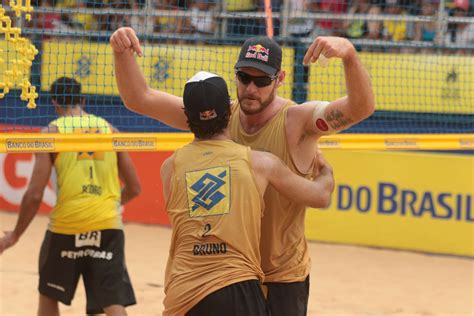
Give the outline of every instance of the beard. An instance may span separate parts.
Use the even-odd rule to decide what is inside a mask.
[[[274,100],[276,95],[275,94],[275,87],[268,97],[263,101],[260,97],[244,95],[245,96],[238,95],[237,97],[240,105],[240,109],[247,115],[252,115],[260,113],[266,109]]]

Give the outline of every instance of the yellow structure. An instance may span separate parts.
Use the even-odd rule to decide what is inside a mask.
[[[6,52],[6,58],[0,58],[0,69],[2,69],[3,76],[0,80],[0,89],[3,89],[0,93],[0,98],[4,98],[13,87],[21,87],[22,92],[20,97],[22,101],[28,101],[27,107],[31,109],[36,107],[35,99],[39,96],[36,92],[36,87],[32,86],[29,80],[29,76],[32,63],[38,51],[27,39],[21,37],[21,29],[17,27],[12,27],[12,22],[9,16],[5,15],[5,9],[0,5],[0,34],[4,34],[5,41],[0,44],[0,52],[4,57]],[[24,5],[22,0],[16,2],[12,0],[9,4],[16,15],[20,17],[21,13],[26,13],[26,19],[30,21],[33,8],[31,7],[30,0],[26,0]],[[10,53],[14,50],[14,54]]]

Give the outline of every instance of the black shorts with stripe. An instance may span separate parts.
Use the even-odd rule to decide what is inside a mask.
[[[104,313],[103,308],[113,305],[127,306],[136,304],[135,296],[126,267],[124,253],[124,234],[122,230],[110,229],[73,235],[59,234],[47,231],[41,248],[39,263],[39,292],[44,295],[67,305],[71,304],[80,276],[82,276],[85,288],[87,303],[86,310],[87,314]]]

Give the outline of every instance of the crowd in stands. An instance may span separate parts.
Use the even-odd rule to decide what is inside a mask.
[[[32,5],[45,8],[88,8],[94,10],[83,10],[76,13],[56,11],[52,13],[37,13],[30,26],[47,30],[113,31],[121,26],[131,26],[140,34],[149,35],[158,34],[174,36],[170,41],[176,41],[176,33],[185,38],[205,42],[206,37],[219,36],[229,38],[260,34],[265,34],[265,18],[243,17],[238,13],[264,12],[264,0],[75,0],[35,0]],[[438,20],[439,0],[289,0],[291,17],[288,21],[287,34],[295,38],[314,37],[320,35],[332,35],[343,36],[354,39],[385,40],[396,42],[410,41],[431,42],[441,45],[455,44],[472,48],[461,52],[473,52],[474,40],[474,23],[464,22],[449,23],[445,28],[440,30]],[[298,16],[298,13],[361,14],[361,17],[368,15],[421,16],[433,18],[421,21],[361,19],[310,19]],[[447,0],[443,13],[447,16],[458,17],[474,17],[474,0]],[[283,12],[283,0],[271,0],[273,12]],[[280,20],[274,18],[275,36],[280,34]],[[118,9],[122,13],[103,14],[107,9]],[[219,17],[218,13],[227,13],[227,18]],[[149,12],[163,12],[153,15]]]

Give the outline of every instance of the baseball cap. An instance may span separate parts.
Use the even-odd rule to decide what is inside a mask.
[[[226,81],[221,77],[210,72],[200,71],[187,81],[184,88],[183,97],[184,107],[191,117],[204,121],[211,120],[215,118],[224,116],[229,111],[230,105],[230,98]]]
[[[237,63],[235,64],[235,68],[238,69],[244,67],[248,67],[255,68],[262,71],[271,76],[274,76],[281,69],[282,55],[282,49],[274,40],[265,36],[260,37],[256,37],[248,39],[245,41],[241,49]]]

